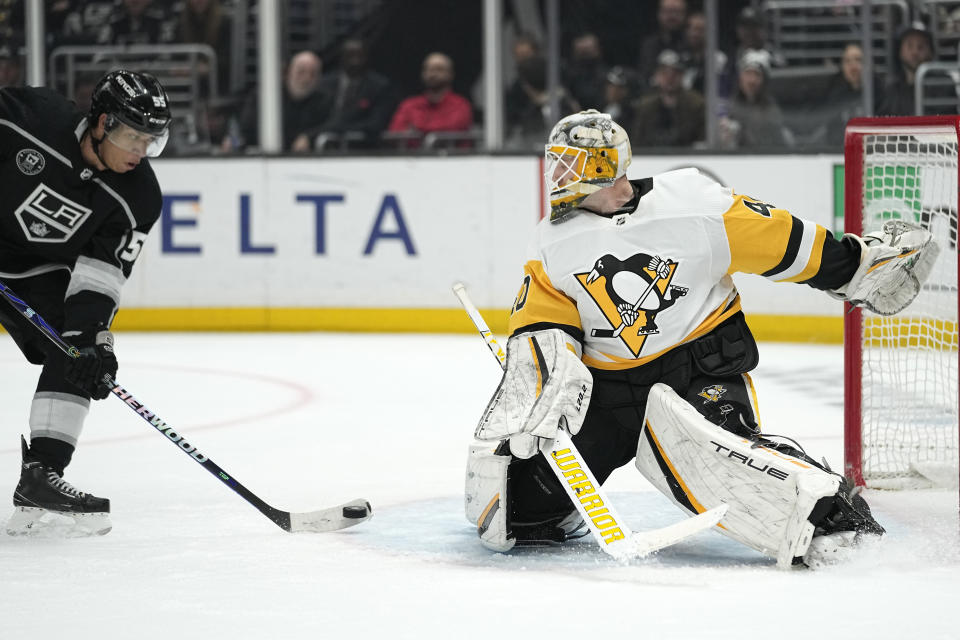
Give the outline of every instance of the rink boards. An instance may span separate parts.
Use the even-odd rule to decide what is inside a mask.
[[[243,158],[157,159],[153,164],[164,193],[163,214],[150,235],[125,291],[116,328],[140,330],[278,330],[471,331],[449,288],[455,280],[465,282],[475,302],[487,313],[494,332],[505,329],[507,311],[519,286],[526,244],[543,208],[539,157],[464,156],[419,158]],[[836,203],[843,201],[836,178],[841,156],[810,156],[656,156],[635,158],[629,177],[637,178],[684,166],[697,166],[725,185],[833,229],[838,227]],[[840,341],[842,305],[807,287],[789,284],[774,285],[756,276],[735,276],[752,326],[760,339]]]

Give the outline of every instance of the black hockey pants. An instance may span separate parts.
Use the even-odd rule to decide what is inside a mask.
[[[36,388],[38,392],[54,392],[65,393],[90,399],[83,391],[64,380],[64,369],[68,358],[54,344],[5,300],[0,300],[0,323],[9,334],[30,363],[44,365]],[[64,299],[70,276],[69,270],[59,269],[48,273],[26,278],[5,278],[4,282],[12,288],[15,294],[27,303],[51,326],[59,332],[64,328]]]
[[[739,313],[702,338],[674,349],[653,361],[637,368],[619,371],[593,370],[594,386],[589,409],[583,425],[573,440],[584,460],[601,484],[618,468],[627,464],[635,457],[644,417],[647,396],[652,385],[659,382],[667,384],[709,420],[722,428],[746,437],[758,433],[754,390],[747,373],[756,366],[758,358],[755,343],[742,315]],[[508,471],[508,493],[511,506],[511,524],[518,541],[524,538],[523,526],[536,527],[535,538],[543,537],[543,525],[558,522],[574,509],[565,491],[541,454],[525,460],[513,458]]]

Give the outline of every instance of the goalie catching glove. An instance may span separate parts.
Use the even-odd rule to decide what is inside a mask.
[[[933,240],[930,232],[914,224],[898,220],[890,220],[884,224],[882,230],[869,233],[861,238],[851,234],[844,236],[854,238],[861,246],[860,266],[848,284],[827,292],[835,297],[848,301],[855,306],[862,306],[879,315],[893,315],[903,310],[917,297],[923,284],[929,275],[939,253],[939,247]]]
[[[501,440],[509,437],[511,453],[519,458],[528,458],[549,447],[563,420],[571,435],[576,434],[582,425],[586,414],[592,389],[592,376],[579,357],[580,345],[560,329],[547,329],[513,336],[508,340],[505,371],[502,380],[485,410],[475,433],[477,440]]]

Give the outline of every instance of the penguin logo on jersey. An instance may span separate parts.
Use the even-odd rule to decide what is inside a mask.
[[[638,253],[624,260],[608,254],[597,260],[590,272],[574,274],[577,280],[597,305],[609,323],[611,328],[592,328],[590,335],[595,338],[619,338],[637,358],[648,336],[660,332],[656,320],[659,313],[671,307],[688,292],[688,288],[671,284],[678,265],[676,261],[656,255]]]
[[[19,151],[16,157],[16,163],[20,171],[26,175],[31,176],[38,174],[44,169],[45,163],[45,157],[35,149],[26,148]]]
[[[722,396],[726,393],[727,389],[722,385],[715,384],[704,388],[697,394],[700,396],[711,402],[718,402]]]

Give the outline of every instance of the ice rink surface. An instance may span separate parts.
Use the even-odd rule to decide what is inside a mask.
[[[867,498],[890,535],[847,565],[820,571],[778,571],[772,561],[711,531],[646,559],[621,566],[602,554],[587,538],[567,548],[494,555],[481,548],[463,515],[462,490],[465,457],[474,424],[499,378],[498,366],[477,336],[322,334],[121,334],[117,336],[121,384],[270,505],[303,512],[365,496],[374,506],[374,519],[347,532],[291,535],[280,530],[114,398],[95,404],[67,479],[79,488],[111,499],[114,530],[105,537],[82,539],[23,539],[0,536],[0,639],[58,636],[72,640],[124,638],[159,639],[443,638],[500,640],[554,637],[639,638],[959,638],[960,564],[956,491],[867,492]],[[761,344],[761,364],[755,374],[764,431],[795,436],[812,455],[842,465],[842,355],[839,347]],[[37,370],[25,364],[9,337],[1,339],[0,494],[7,505],[19,475],[18,433],[24,433]],[[627,465],[605,485],[634,530],[664,526],[684,516]]]

